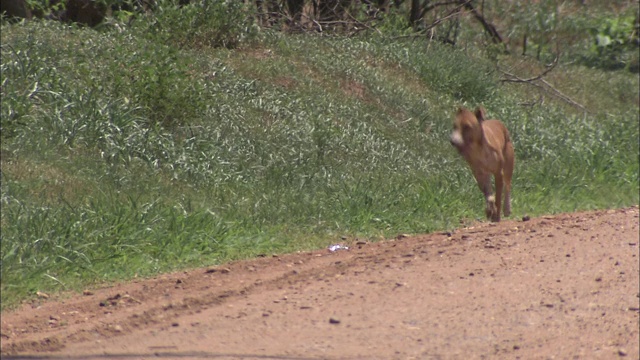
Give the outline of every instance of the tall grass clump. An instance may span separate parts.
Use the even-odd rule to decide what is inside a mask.
[[[164,0],[157,3],[154,12],[135,22],[135,29],[141,33],[146,34],[156,41],[179,48],[192,48],[213,47],[234,48],[256,36],[257,30],[247,4],[243,2],[219,0],[203,1],[195,1],[185,5],[178,5],[176,1]]]
[[[638,87],[638,79],[614,70],[603,83],[599,70],[572,64],[561,67],[567,79],[579,78],[579,85],[560,76],[555,81],[579,100],[596,99],[586,113],[551,99],[542,105],[523,106],[530,93],[501,84],[490,60],[474,47],[462,50],[411,39],[391,40],[374,35],[351,38],[266,33],[254,38],[248,23],[217,24],[221,6],[234,6],[228,18],[247,19],[240,3],[211,1],[210,17],[200,15],[198,6],[178,8],[162,2],[157,18],[137,17],[129,28],[105,26],[95,30],[43,21],[2,25],[1,182],[1,292],[3,309],[42,291],[77,289],[99,283],[266,254],[321,247],[346,235],[372,238],[453,228],[482,216],[482,198],[466,165],[447,142],[455,107],[485,105],[491,117],[503,119],[512,134],[517,156],[513,200],[514,216],[638,204],[638,106],[633,96],[621,96]],[[230,38],[216,41],[216,25]]]

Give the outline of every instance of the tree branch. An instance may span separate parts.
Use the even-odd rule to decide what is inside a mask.
[[[560,91],[547,81],[542,78],[555,68],[558,63],[559,57],[557,55],[552,64],[548,65],[544,71],[538,75],[533,77],[524,79],[517,76],[502,69],[497,68],[505,77],[499,80],[502,82],[521,83],[525,83],[536,87],[547,93],[552,95],[571,105],[584,111],[589,112],[587,108]]]
[[[473,15],[482,25],[485,30],[491,37],[492,41],[496,44],[502,44],[504,43],[502,38],[493,24],[487,22],[485,18],[474,8],[471,0],[459,0],[460,5],[462,5],[473,14]]]

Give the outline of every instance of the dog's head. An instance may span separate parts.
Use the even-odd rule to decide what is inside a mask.
[[[483,136],[482,123],[485,118],[485,112],[482,107],[478,107],[474,113],[462,107],[456,112],[453,132],[451,133],[450,140],[451,144],[461,153],[466,153],[473,144],[481,145]]]

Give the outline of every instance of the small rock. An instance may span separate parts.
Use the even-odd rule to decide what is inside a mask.
[[[85,290],[81,293],[85,296],[91,296],[95,294],[90,290]]]
[[[49,297],[49,295],[43,292],[37,291],[36,294],[39,297],[44,299],[48,299]]]
[[[522,217],[522,221],[525,222],[530,220],[530,216],[529,215],[525,215]]]
[[[178,327],[179,325],[179,323],[175,322],[174,321],[171,325],[173,326],[171,327]]]
[[[116,332],[122,332],[123,330],[122,326],[118,325],[114,325],[116,326],[113,326],[113,330]]]
[[[356,245],[366,245],[367,243],[367,241],[362,240],[358,240],[356,243]]]
[[[332,317],[332,318],[329,319],[329,323],[332,324],[340,324],[341,321],[337,319]]]
[[[595,279],[596,282],[601,282],[602,280],[602,276],[597,276]]]
[[[618,350],[618,355],[623,357],[626,356],[627,356],[627,351],[625,349],[621,348],[619,349]]]
[[[214,273],[219,272],[225,274],[229,273],[232,271],[228,268],[210,268],[206,270],[205,273]]]

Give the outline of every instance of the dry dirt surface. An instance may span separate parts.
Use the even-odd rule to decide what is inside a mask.
[[[346,359],[639,359],[639,208],[565,214],[493,224],[481,223],[449,233],[407,236],[374,243],[345,241],[349,249],[324,250],[239,261],[217,267],[170,274],[26,304],[16,311],[2,313],[1,338],[2,359]]]

